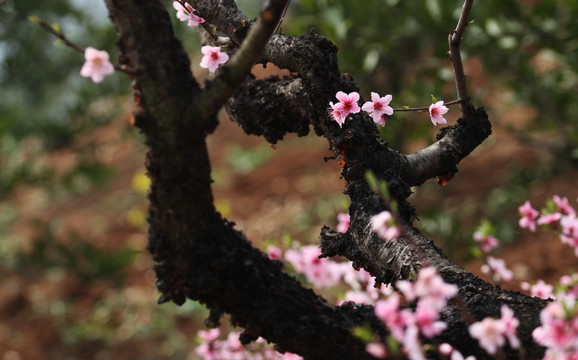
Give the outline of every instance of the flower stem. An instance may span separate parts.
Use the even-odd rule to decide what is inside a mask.
[[[423,107],[403,108],[396,108],[392,109],[396,112],[409,111],[429,111],[429,106],[425,106]],[[461,103],[465,102],[464,101],[463,99],[458,99],[445,103],[444,104],[444,105],[449,106]]]

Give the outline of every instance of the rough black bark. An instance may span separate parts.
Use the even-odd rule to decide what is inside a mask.
[[[358,113],[341,128],[327,117],[327,105],[337,91],[358,91],[351,77],[340,72],[337,65],[337,48],[322,36],[294,37],[274,35],[263,48],[259,61],[272,62],[297,74],[294,78],[253,80],[248,77],[243,85],[237,86],[242,68],[227,69],[203,90],[192,77],[189,60],[172,30],[169,16],[159,0],[105,0],[119,35],[123,61],[135,74],[138,97],[135,124],[144,132],[149,150],[146,164],[151,180],[149,249],[156,263],[157,285],[162,294],[159,302],[171,301],[181,305],[187,298],[204,302],[212,312],[207,324],[214,327],[223,313],[230,313],[234,323],[245,328],[241,341],[249,342],[260,336],[276,344],[280,351],[290,351],[311,359],[370,359],[363,343],[352,335],[352,328],[369,323],[378,335],[385,336],[388,330],[374,317],[372,307],[347,304],[340,307],[332,306],[282,271],[282,265],[252,247],[247,239],[215,211],[211,189],[210,166],[205,140],[216,124],[215,115],[222,103],[213,90],[217,87],[237,90],[227,104],[232,117],[249,133],[261,135],[274,144],[288,132],[306,135],[310,124],[317,134],[325,136],[339,161],[351,204],[351,227],[345,235],[326,228],[322,230],[320,240],[324,256],[343,255],[372,273],[379,282],[386,284],[413,277],[424,265],[435,265],[446,281],[459,285],[462,300],[475,319],[498,315],[501,303],[510,306],[521,320],[519,334],[528,358],[540,358],[543,350],[533,343],[530,333],[539,323],[538,313],[546,302],[499,288],[480,280],[449,261],[442,252],[412,226],[415,210],[406,200],[413,186],[433,177],[450,177],[457,171],[457,164],[491,133],[491,126],[482,108],[453,126],[442,129],[435,145],[407,157],[382,143],[372,119]],[[193,4],[199,13],[242,48],[255,24],[240,13],[232,0],[219,1],[199,0]],[[367,226],[370,217],[391,206],[370,188],[365,179],[368,169],[387,182],[391,199],[397,202],[400,222],[404,229],[402,238],[385,244]],[[457,306],[449,306],[443,315],[450,327],[439,339],[453,344],[465,354],[474,354],[480,359],[489,358],[467,335],[467,326]],[[257,22],[280,17],[283,1],[270,1]],[[517,358],[517,353],[507,350],[507,358]]]

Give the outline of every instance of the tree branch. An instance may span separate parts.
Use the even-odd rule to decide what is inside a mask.
[[[184,121],[182,114],[196,95],[200,92],[200,88],[192,75],[190,68],[190,61],[181,44],[174,34],[169,16],[162,3],[155,1],[105,0],[111,19],[120,35],[119,46],[121,53],[121,65],[125,65],[135,72],[136,87],[140,89],[142,105],[146,107],[148,102],[159,105],[147,109],[149,113],[137,112],[136,116],[138,125],[145,131],[155,131],[169,143],[172,138],[176,137],[176,125]]]
[[[412,154],[405,156],[408,163],[407,170],[404,174],[404,178],[410,186],[415,186],[423,184],[427,180],[433,178],[447,175],[451,177],[458,172],[457,165],[460,161],[468,155],[492,133],[491,126],[484,108],[480,108],[471,113],[467,119],[459,119],[457,125],[443,128],[437,136],[438,141],[424,149]]]
[[[252,66],[258,58],[263,48],[276,27],[281,18],[283,11],[288,0],[268,0],[262,11],[258,20],[251,28],[247,36],[241,44],[239,49],[223,67],[215,80],[209,84],[206,90],[197,98],[190,111],[197,113],[203,118],[207,118],[215,114],[240,85],[249,73]]]
[[[473,0],[465,0],[463,5],[462,10],[456,29],[449,34],[449,57],[452,63],[458,96],[458,99],[462,101],[460,104],[462,114],[462,118],[466,119],[473,113],[474,109],[467,88],[466,81],[466,77],[464,73],[460,50],[459,48],[465,29],[468,24],[468,18],[473,4]]]
[[[165,21],[162,7],[158,1],[126,0],[106,0],[111,16],[120,34],[120,45],[126,60],[144,70],[137,76],[143,96],[141,115],[148,126],[142,126],[149,149],[146,165],[151,181],[149,219],[149,250],[153,255],[158,288],[162,294],[158,302],[172,301],[180,305],[188,298],[201,301],[211,309],[210,325],[215,327],[222,312],[230,313],[234,323],[246,328],[241,340],[246,343],[261,336],[277,345],[280,351],[291,351],[312,359],[338,358],[342,356],[359,359],[372,358],[365,350],[365,344],[353,335],[353,328],[369,323],[379,332],[385,333],[383,325],[374,317],[371,307],[357,306],[333,307],[295,280],[281,271],[281,264],[271,260],[250,245],[241,233],[233,229],[233,224],[223,220],[214,208],[211,190],[210,166],[205,141],[205,134],[200,131],[190,131],[189,120],[183,117],[178,105],[190,103],[191,92],[172,91],[167,84],[180,79],[173,74],[166,74],[164,79],[148,73],[153,69],[173,67],[180,64],[180,58],[175,65],[171,54],[180,54],[180,45],[170,30],[170,21]],[[151,46],[165,50],[160,53],[149,51]],[[322,342],[329,346],[318,346]],[[157,12],[154,17],[149,11]]]
[[[300,136],[308,135],[310,121],[307,110],[309,106],[309,97],[304,94],[302,78],[287,78],[281,79],[275,76],[271,76],[264,79],[245,82],[228,102],[226,108],[232,120],[236,121],[243,129],[246,134],[264,136],[269,143],[273,144],[282,139],[288,132],[296,133]],[[279,104],[286,104],[290,106],[283,106],[283,112],[279,109]],[[268,93],[266,97],[261,96]]]

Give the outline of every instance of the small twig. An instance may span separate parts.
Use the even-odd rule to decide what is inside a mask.
[[[205,30],[213,39],[216,43],[218,40],[218,36],[210,27],[206,22],[204,22],[200,24]]]
[[[429,111],[429,106],[425,106],[426,107],[401,108],[393,108],[394,112],[413,111]],[[461,104],[465,101],[461,99],[457,99],[448,102],[444,102],[444,105],[449,106],[457,104]]]
[[[291,1],[292,0],[288,0],[284,8],[278,23],[275,29],[274,29],[273,33],[276,33],[279,29],[283,21],[289,6],[289,5]]]
[[[217,45],[219,45],[220,39],[218,35],[211,27],[207,22],[204,22],[199,24],[213,40]],[[183,8],[188,11],[185,4],[188,3],[184,0],[177,0],[178,4],[179,2]],[[200,15],[196,9],[194,12],[195,15],[199,16],[204,19],[204,17]],[[238,42],[237,44],[233,39],[230,39],[230,43],[231,42],[237,46],[239,46]]]
[[[84,54],[84,50],[75,44],[68,40],[64,34],[53,27],[49,25],[36,16],[29,16],[29,20],[39,25],[40,27],[54,35],[61,40],[63,44],[69,47],[82,54]]]
[[[449,57],[453,67],[458,97],[462,101],[460,104],[462,115],[465,118],[472,113],[473,107],[468,92],[466,84],[466,77],[464,73],[462,61],[459,47],[466,27],[468,24],[468,18],[473,4],[473,0],[465,0],[462,9],[461,15],[455,30],[450,33],[448,38],[449,44]]]
[[[219,39],[216,33],[211,28],[207,22],[204,22],[199,24],[207,33],[208,35],[212,37],[215,42]],[[189,11],[186,6],[187,2],[183,0],[177,0],[177,1],[187,12]],[[195,10],[194,14],[203,18],[204,19],[201,15],[198,14],[196,10]]]
[[[54,28],[55,27],[48,24],[36,16],[30,16],[29,20],[35,23],[45,30],[57,37],[61,42],[64,45],[84,55],[85,50],[72,42],[60,31]],[[116,71],[120,71],[126,73],[130,75],[134,75],[136,71],[129,69],[127,65],[121,65],[113,64]]]

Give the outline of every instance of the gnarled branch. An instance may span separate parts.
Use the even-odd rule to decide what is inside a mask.
[[[201,90],[192,77],[188,60],[172,31],[168,16],[159,0],[105,0],[120,36],[120,46],[129,66],[137,70],[136,78],[143,94],[141,123],[149,149],[147,167],[151,179],[149,249],[154,257],[161,302],[171,300],[180,305],[188,298],[204,302],[211,310],[210,325],[216,325],[222,312],[229,313],[235,323],[246,328],[241,340],[246,343],[260,336],[276,344],[280,350],[298,353],[309,359],[345,358],[370,359],[363,342],[351,335],[354,327],[367,323],[383,338],[388,332],[374,315],[371,307],[348,304],[339,307],[333,306],[282,272],[281,265],[252,247],[248,241],[215,211],[211,189],[210,166],[203,127],[190,125],[207,122],[223,103],[215,100],[206,112],[195,112],[189,107],[214,90]],[[459,286],[461,298],[476,319],[498,315],[500,304],[508,304],[522,320],[519,335],[530,358],[539,358],[541,350],[531,339],[531,331],[538,325],[538,315],[545,302],[512,292],[504,291],[475,277],[452,263],[411,225],[416,212],[406,199],[411,193],[411,186],[450,169],[490,134],[487,120],[472,126],[472,119],[466,117],[453,127],[444,128],[435,147],[407,157],[387,147],[382,141],[372,120],[367,115],[355,114],[341,128],[328,117],[327,105],[337,91],[357,91],[357,86],[349,76],[340,72],[337,65],[336,47],[323,37],[312,34],[308,37],[272,36],[263,49],[260,61],[269,61],[298,73],[295,79],[247,82],[236,94],[232,105],[250,97],[256,98],[246,104],[258,104],[257,99],[263,101],[253,116],[258,119],[267,113],[266,97],[306,106],[306,111],[291,112],[299,121],[298,132],[302,132],[305,123],[312,124],[319,135],[324,135],[343,164],[342,175],[347,184],[346,192],[351,199],[351,227],[347,233],[339,235],[325,228],[320,239],[324,255],[344,255],[373,274],[379,282],[388,283],[407,278],[426,264],[436,266],[445,280]],[[369,170],[388,183],[391,198],[397,202],[403,234],[397,242],[385,243],[368,229],[369,217],[390,207],[366,184],[365,173]],[[195,3],[201,15],[241,44],[248,36],[239,29],[252,25],[238,12],[232,0],[225,0],[218,3],[202,0]],[[488,358],[467,335],[467,328],[458,309],[450,305],[443,315],[449,329],[439,338],[451,343],[468,355],[474,353],[479,359]],[[294,131],[287,124],[289,117],[278,125],[269,114],[256,122],[257,129],[275,141],[287,131]],[[433,165],[418,168],[421,158],[428,158]],[[239,58],[240,69],[251,61]],[[515,358],[517,353],[507,350],[508,357]],[[239,123],[252,124],[249,120],[238,118]],[[260,46],[251,47],[252,56]],[[237,76],[230,84],[239,84]],[[478,110],[480,118],[485,116],[482,110]],[[304,91],[300,99],[297,89]],[[224,71],[222,81],[227,81]]]

